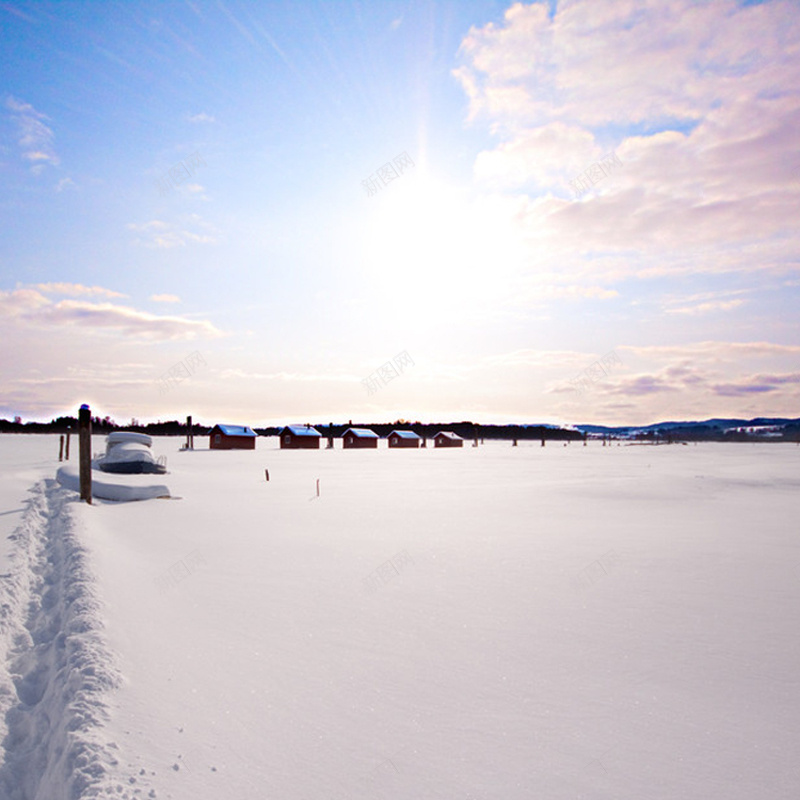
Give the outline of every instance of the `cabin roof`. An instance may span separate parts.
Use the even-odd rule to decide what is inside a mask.
[[[280,432],[282,433],[288,430],[291,433],[296,436],[321,437],[321,434],[314,427],[305,425],[288,425]]]
[[[214,429],[219,429],[225,436],[239,436],[254,437],[258,435],[248,426],[244,426],[224,424],[217,424]]]
[[[346,435],[347,433],[351,433],[357,438],[379,438],[377,434],[373,431],[369,429],[365,428],[350,428],[342,435]]]
[[[462,440],[462,438],[453,432],[449,431],[441,431],[435,435],[434,438],[440,437],[444,437],[453,440]]]
[[[400,438],[409,439],[420,439],[421,437],[413,431],[399,430],[393,430],[389,436],[396,436]]]

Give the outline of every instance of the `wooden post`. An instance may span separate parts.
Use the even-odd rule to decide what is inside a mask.
[[[92,504],[91,465],[91,416],[90,407],[84,403],[79,409],[79,460],[80,494],[81,500],[85,500],[88,504]]]
[[[63,455],[65,438],[63,434],[60,437],[59,458],[59,462],[63,461]]]
[[[267,483],[269,480],[269,473],[268,469],[265,469],[265,476]]]
[[[316,496],[319,497],[320,495],[320,483],[319,479],[316,479]]]
[[[65,461],[69,461],[70,457],[70,432],[68,429],[66,436]]]
[[[544,447],[545,447],[545,438],[542,438],[541,441],[541,446]]]
[[[187,418],[187,434],[186,449],[193,449],[192,419],[190,414]]]
[[[422,448],[426,448],[426,440],[423,436],[421,446]]]
[[[328,449],[333,449],[334,445],[333,436],[328,436],[327,450]]]
[[[517,439],[513,439],[513,443],[512,446],[514,447],[518,446]]]

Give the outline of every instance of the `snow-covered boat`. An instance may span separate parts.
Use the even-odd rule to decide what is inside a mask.
[[[165,474],[167,465],[158,461],[154,458],[151,450],[152,439],[149,435],[132,432],[113,432],[106,438],[106,451],[104,456],[95,460],[94,466],[101,471],[116,474]]]

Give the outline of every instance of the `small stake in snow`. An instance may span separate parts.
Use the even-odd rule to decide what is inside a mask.
[[[91,453],[91,420],[90,407],[84,403],[79,409],[79,475],[81,500],[85,500],[88,504],[92,503]]]
[[[59,458],[59,462],[63,461],[63,457],[64,445],[65,438],[63,434],[60,437]]]
[[[70,455],[70,432],[68,429],[66,436],[65,461],[69,461]]]
[[[316,496],[319,497],[320,495],[320,483],[319,479],[316,479]]]
[[[265,476],[267,483],[269,480],[269,473],[268,469],[265,469]]]

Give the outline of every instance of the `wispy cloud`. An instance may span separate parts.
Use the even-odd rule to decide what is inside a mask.
[[[32,105],[10,96],[6,99],[5,104],[18,128],[18,143],[22,150],[22,158],[35,163],[31,170],[38,174],[47,165],[57,166],[60,162],[53,146],[54,134],[52,130],[44,121],[50,119],[47,115],[36,110]]]
[[[176,295],[170,294],[155,294],[150,296],[150,300],[154,302],[165,303],[181,303],[180,297]]]
[[[13,14],[29,23],[37,23],[37,20],[33,17],[27,15],[17,8],[8,3],[0,2],[0,10]]]
[[[136,243],[153,248],[169,249],[175,247],[183,247],[189,244],[215,244],[217,240],[213,233],[213,226],[203,221],[196,215],[191,215],[184,226],[179,226],[160,220],[153,220],[143,223],[128,223],[127,228],[137,234]],[[190,229],[192,226],[200,231]]]
[[[212,116],[203,112],[196,114],[188,116],[188,120],[193,123],[213,123],[217,120]]]
[[[758,374],[733,382],[715,384],[712,388],[716,395],[727,397],[738,397],[775,392],[784,386],[800,384],[800,373],[789,373],[769,375]]]
[[[4,319],[18,325],[27,325],[35,327],[60,328],[66,326],[91,329],[98,332],[103,331],[151,340],[171,340],[205,338],[214,338],[224,335],[209,321],[197,321],[175,316],[161,316],[122,305],[71,300],[64,300],[54,303],[37,291],[29,289],[20,289],[13,291],[0,291],[0,321]]]
[[[730,311],[742,305],[746,301],[739,299],[725,301],[714,301],[679,307],[665,309],[667,313],[692,315],[705,314],[720,311]]]
[[[800,346],[779,344],[765,341],[747,342],[704,341],[681,345],[654,345],[642,346],[630,345],[623,348],[635,355],[645,358],[670,358],[709,361],[738,361],[743,358],[772,356],[797,358],[800,354]]]
[[[95,286],[85,286],[81,284],[63,282],[35,283],[32,288],[47,294],[57,294],[69,296],[88,296],[114,298],[125,297],[126,295],[103,287]]]
[[[350,383],[357,378],[353,375],[324,373],[295,373],[289,372],[259,373],[240,369],[229,368],[220,371],[220,378],[227,379],[262,380],[288,382],[333,382]]]

